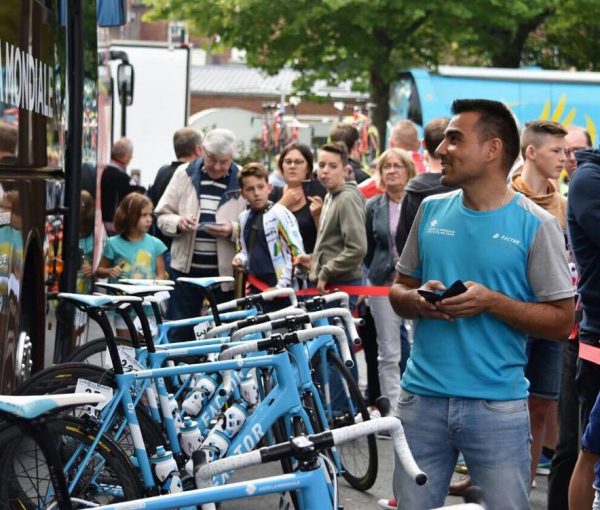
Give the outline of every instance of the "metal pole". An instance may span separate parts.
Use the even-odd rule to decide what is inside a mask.
[[[126,117],[127,112],[126,97],[126,92],[124,89],[120,96],[121,106],[121,136],[122,138],[126,137],[127,124]]]
[[[67,18],[67,63],[68,127],[65,154],[65,206],[63,240],[63,254],[64,268],[59,284],[60,292],[75,292],[77,271],[80,260],[78,239],[79,231],[83,126],[83,12],[81,0],[69,0]],[[57,332],[54,362],[59,363],[70,353],[72,344],[74,323],[74,309],[72,305],[61,306],[61,313],[57,313]]]

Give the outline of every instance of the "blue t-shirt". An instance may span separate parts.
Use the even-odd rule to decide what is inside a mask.
[[[103,256],[111,261],[112,266],[120,265],[122,269],[120,278],[143,279],[149,279],[156,278],[156,261],[157,257],[163,254],[167,249],[164,243],[157,238],[146,233],[141,240],[134,242],[130,241],[119,235],[112,236],[107,241],[104,247]],[[116,279],[110,278],[109,281],[113,282]]]
[[[464,207],[462,190],[426,198],[418,212],[397,268],[398,272],[424,282],[438,280],[448,287],[457,280],[476,282],[516,300],[527,302],[560,300],[574,296],[564,245],[564,238],[557,219],[519,193],[505,206],[489,211],[475,211]],[[422,319],[416,321],[413,347],[401,385],[408,391],[421,395],[498,400],[518,399],[527,397],[528,382],[524,375],[526,334],[486,313],[453,321]]]

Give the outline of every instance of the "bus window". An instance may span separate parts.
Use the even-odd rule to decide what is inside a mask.
[[[394,83],[390,96],[390,123],[394,126],[399,120],[408,119],[418,125],[422,125],[422,113],[419,95],[414,79],[409,73],[405,73],[400,76],[398,81]]]

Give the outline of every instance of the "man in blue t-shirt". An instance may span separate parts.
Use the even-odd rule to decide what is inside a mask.
[[[488,100],[456,100],[452,107],[453,117],[436,152],[442,158],[442,184],[461,188],[450,193],[428,197],[421,205],[397,267],[398,277],[390,293],[391,304],[400,316],[415,320],[414,345],[403,379],[397,410],[403,423],[410,448],[421,468],[429,475],[429,483],[418,488],[398,465],[394,473],[394,490],[399,509],[425,509],[443,505],[458,453],[462,452],[474,484],[482,487],[488,508],[518,510],[529,509],[528,495],[530,487],[530,437],[527,405],[528,383],[524,376],[526,335],[559,340],[567,337],[574,319],[572,283],[564,250],[564,239],[556,219],[531,201],[507,187],[507,175],[519,151],[519,133],[513,116],[502,103]],[[435,301],[418,293],[423,290],[440,294],[459,279],[466,287],[462,293]]]

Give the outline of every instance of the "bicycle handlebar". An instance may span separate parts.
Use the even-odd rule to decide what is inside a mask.
[[[283,287],[265,291],[261,293],[263,300],[268,301],[272,301],[277,298],[287,297],[290,301],[292,306],[297,306],[298,302],[294,289],[290,287]]]
[[[285,322],[288,317],[295,317],[306,316],[306,312],[297,308],[293,309],[287,310],[285,314],[269,314],[269,320],[262,320],[256,324],[247,326],[236,330],[232,335],[232,341],[237,341],[245,336],[256,333],[266,332],[283,327],[285,327]]]
[[[295,307],[288,307],[283,309],[268,313],[250,317],[226,324],[225,323],[213,328],[206,333],[206,338],[213,338],[221,334],[230,332],[234,330],[238,330],[246,327],[264,323],[267,322],[291,315],[306,313]]]
[[[237,341],[247,335],[256,333],[267,332],[282,328],[289,328],[298,325],[307,324],[316,320],[336,317],[340,317],[349,333],[353,343],[357,345],[361,345],[361,340],[356,329],[355,321],[347,308],[331,308],[314,312],[305,312],[296,308],[282,316],[282,318],[270,321],[257,318],[256,324],[239,329],[232,334],[232,341]],[[239,322],[252,322],[247,319]]]
[[[334,336],[338,343],[343,360],[346,366],[350,368],[354,365],[344,330],[337,326],[319,326],[313,328],[297,331],[284,335],[283,340],[284,344],[299,342],[304,342],[323,335],[330,335]],[[221,361],[229,360],[238,355],[245,353],[263,350],[275,347],[280,337],[274,335],[268,339],[249,341],[239,345],[234,346],[225,350],[220,354],[219,359]],[[232,336],[232,342],[236,340]]]
[[[293,455],[302,449],[317,450],[324,450],[364,436],[370,435],[384,431],[388,431],[392,439],[395,452],[400,462],[407,473],[419,486],[427,483],[427,476],[417,465],[408,446],[400,419],[395,417],[383,417],[308,436],[302,436],[283,443],[242,454],[217,460],[211,463],[206,463],[194,466],[194,476],[196,480],[197,486],[205,486],[207,480],[216,475],[233,470],[278,460]],[[194,460],[200,460],[198,455]]]
[[[328,304],[334,301],[340,301],[342,307],[348,308],[349,304],[349,296],[346,292],[340,291],[336,291],[331,293],[318,296],[303,302],[301,305],[308,309],[312,306],[323,305]]]
[[[301,342],[305,342],[321,335],[331,335],[335,337],[339,346],[343,361],[348,368],[354,365],[344,330],[337,326],[320,326],[314,328],[298,331],[284,335],[274,335],[267,339],[261,340],[254,340],[245,342],[226,349],[220,354],[219,361],[226,361],[245,353],[261,351],[273,348],[285,348],[286,345]],[[218,395],[224,396],[231,392],[233,382],[230,370],[223,372],[222,385]]]
[[[294,289],[287,287],[281,288],[271,289],[260,293],[236,299],[222,303],[217,306],[218,311],[223,311],[232,310],[241,306],[245,306],[253,304],[260,300],[271,301],[278,297],[286,297],[291,300],[291,305],[295,307],[298,303]]]
[[[314,312],[308,314],[312,321],[324,318],[340,317],[349,333],[353,343],[359,346],[362,342],[356,328],[356,324],[354,319],[348,308],[336,307],[338,308],[330,308]]]

